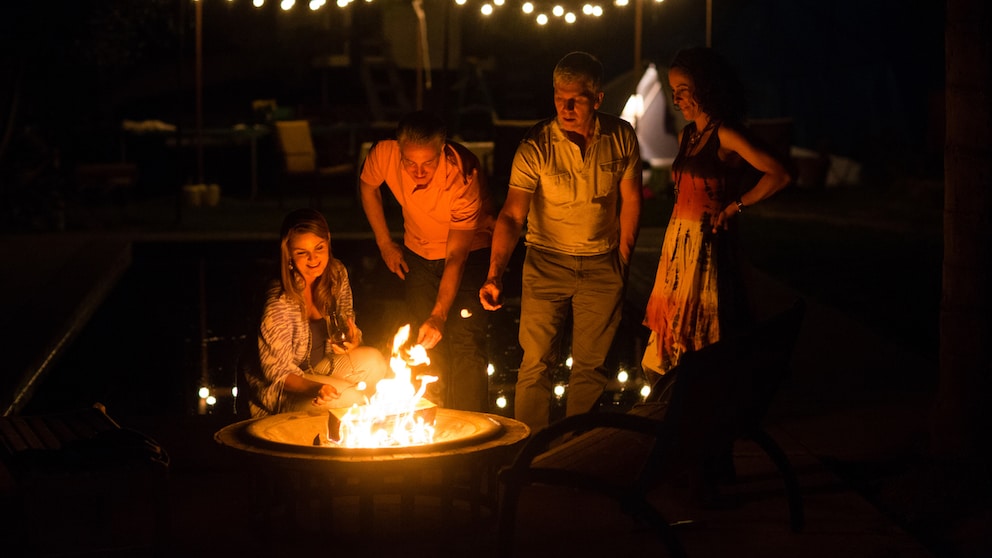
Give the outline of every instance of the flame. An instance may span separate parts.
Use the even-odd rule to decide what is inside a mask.
[[[381,380],[376,385],[376,392],[365,405],[353,405],[339,419],[338,439],[331,443],[342,447],[369,448],[427,444],[433,442],[434,428],[432,420],[428,422],[418,410],[433,405],[422,399],[428,384],[437,380],[437,376],[421,375],[416,378],[420,381],[419,389],[415,390],[410,367],[429,364],[430,360],[424,347],[420,344],[404,349],[409,339],[411,325],[407,324],[399,329],[394,337],[390,365],[394,377]]]

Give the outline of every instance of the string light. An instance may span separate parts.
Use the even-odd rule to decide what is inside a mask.
[[[546,5],[540,9],[534,0],[523,0],[520,4],[520,11],[533,19],[538,26],[545,26],[552,22],[552,17],[560,20],[567,24],[577,24],[582,17],[600,18],[605,13],[602,5],[587,3],[583,5],[580,12],[568,11],[562,4]],[[479,0],[479,13],[485,17],[491,17],[507,4],[507,0]],[[328,0],[307,0],[306,5],[310,11],[317,11],[327,6]],[[296,0],[278,0],[279,6],[283,11],[291,10],[297,6]],[[613,0],[613,5],[620,8],[625,8],[631,4],[631,0]],[[356,0],[335,0],[335,4],[343,10]],[[256,8],[262,8],[267,0],[251,0],[251,4]],[[475,0],[451,0],[457,5],[464,6]],[[363,0],[369,5],[377,0]],[[664,0],[654,0],[654,4],[660,4]],[[235,0],[225,0],[233,4]],[[202,0],[192,0],[197,3]]]
[[[583,5],[582,10],[583,14],[590,16],[597,17],[601,17],[603,13],[603,9],[600,5],[587,4],[589,3]]]

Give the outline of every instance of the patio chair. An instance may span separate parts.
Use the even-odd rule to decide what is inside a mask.
[[[275,121],[276,135],[279,151],[283,160],[283,181],[302,182],[310,193],[310,202],[313,207],[319,208],[323,194],[331,192],[335,181],[346,182],[348,188],[356,188],[351,194],[357,195],[357,184],[355,180],[355,164],[348,162],[326,165],[322,165],[317,153],[313,139],[309,122],[305,120]],[[280,184],[278,188],[280,205],[283,203],[287,184]]]
[[[716,448],[727,447],[740,438],[752,440],[767,453],[784,478],[792,529],[798,533],[804,525],[804,513],[797,477],[783,450],[763,428],[764,417],[780,384],[788,374],[791,357],[806,306],[800,299],[789,309],[756,326],[741,336],[728,338],[684,356],[666,383],[672,392],[656,388],[648,400],[625,413],[589,413],[565,418],[534,434],[511,465],[499,472],[503,492],[498,521],[498,548],[501,556],[509,556],[513,547],[518,502],[523,489],[529,485],[552,485],[597,493],[614,499],[625,513],[648,523],[674,558],[686,555],[669,520],[647,500],[648,493],[667,482],[701,483],[704,463]]]

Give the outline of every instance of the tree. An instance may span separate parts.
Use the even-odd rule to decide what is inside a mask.
[[[988,459],[992,454],[986,425],[991,423],[989,398],[992,393],[992,246],[990,230],[992,223],[992,38],[986,30],[992,28],[992,5],[985,0],[947,0],[945,32],[946,94],[944,235],[943,281],[940,320],[940,372],[931,428],[931,453],[937,457]]]

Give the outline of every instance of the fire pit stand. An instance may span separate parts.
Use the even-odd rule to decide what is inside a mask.
[[[359,499],[358,529],[370,533],[374,528],[377,497],[399,497],[401,517],[408,519],[417,512],[415,502],[422,496],[438,498],[443,523],[452,517],[455,502],[466,502],[470,507],[473,520],[482,517],[482,509],[486,507],[492,517],[497,505],[496,471],[511,461],[530,432],[524,423],[498,415],[439,409],[438,422],[457,420],[462,422],[490,424],[482,434],[425,446],[366,449],[324,447],[288,442],[279,435],[267,438],[267,432],[295,419],[302,425],[320,419],[304,412],[239,422],[219,430],[214,437],[218,443],[247,457],[256,484],[254,488],[256,503],[263,515],[283,506],[294,509],[302,504],[311,507],[314,502],[319,505],[319,522],[323,527],[334,526],[334,500],[347,497]],[[308,425],[299,436],[303,439],[312,439]],[[277,425],[272,429],[262,428],[269,423]]]

